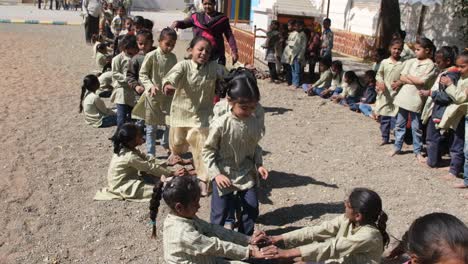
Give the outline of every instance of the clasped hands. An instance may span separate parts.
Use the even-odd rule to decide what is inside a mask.
[[[267,236],[264,231],[255,231],[250,240],[249,244],[251,245],[249,255],[250,258],[265,259],[288,259],[300,261],[300,260],[295,258],[300,258],[300,253],[299,255],[295,254],[294,250],[284,250],[276,246],[281,240],[281,236]]]

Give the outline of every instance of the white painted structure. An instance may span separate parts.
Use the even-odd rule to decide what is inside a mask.
[[[184,0],[134,0],[133,3],[132,7],[133,9],[144,10],[184,10],[187,4]]]

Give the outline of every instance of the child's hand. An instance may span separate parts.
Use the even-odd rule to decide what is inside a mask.
[[[215,177],[216,184],[217,182],[218,187],[222,188],[226,188],[231,186],[232,184],[231,180],[226,176],[222,174],[220,174]]]
[[[145,90],[143,86],[136,86],[135,89],[136,92],[141,95]]]
[[[328,95],[331,91],[328,89],[326,89],[320,93],[321,96],[325,96]]]
[[[261,167],[257,167],[259,168],[257,169],[259,174],[260,174],[262,179],[265,180],[267,179],[269,174],[267,170],[267,168],[266,170],[263,166],[259,166]]]
[[[156,95],[157,91],[160,91],[159,87],[155,86],[153,86],[152,88],[151,86],[150,92],[150,96],[153,97]]]
[[[395,91],[397,91],[403,84],[403,82],[399,80],[395,81],[394,81],[391,86],[391,88]]]
[[[170,96],[174,94],[175,92],[175,87],[171,86],[173,85],[167,84],[166,84],[163,89],[165,95]]]
[[[260,250],[257,246],[249,246],[249,258],[261,259],[265,258],[261,251]]]
[[[265,259],[284,259],[288,258],[288,257],[285,251],[273,245],[270,245],[270,246],[263,248],[262,248],[261,252]]]
[[[266,246],[271,244],[269,238],[264,231],[258,231],[258,230],[254,232],[250,239],[249,244],[254,245],[259,245]]]
[[[431,95],[431,91],[429,90],[419,90],[419,95],[423,97],[427,97]]]
[[[177,170],[173,172],[173,176],[185,176],[187,174],[187,170],[184,168],[181,168],[177,169]]]
[[[440,84],[447,86],[449,86],[453,84],[452,80],[448,77],[446,76],[442,76],[440,79]]]
[[[384,92],[385,90],[385,84],[382,82],[377,82],[376,87],[378,92]]]

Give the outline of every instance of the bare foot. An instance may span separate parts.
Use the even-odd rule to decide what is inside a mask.
[[[450,173],[447,174],[439,177],[444,180],[449,181],[456,179],[456,176]]]
[[[445,167],[442,167],[436,168],[443,171],[447,171],[447,173],[450,169],[450,167],[449,166]]]
[[[421,154],[417,154],[416,157],[417,161],[421,164],[422,164],[426,165],[427,163],[426,157],[425,159]]]
[[[383,146],[388,144],[391,142],[383,140],[382,140],[380,144],[379,145],[379,146]]]
[[[199,185],[201,192],[201,196],[204,197],[208,196],[208,187],[206,182],[200,181],[199,180]]]
[[[173,154],[169,156],[168,160],[168,164],[169,166],[173,166],[177,164],[184,165],[188,165],[192,164],[192,160],[190,159],[182,159],[179,155]]]
[[[460,181],[454,184],[453,187],[456,188],[460,189],[464,189],[468,188],[468,186],[464,184],[463,180],[460,180]]]
[[[401,151],[397,150],[393,150],[391,151],[387,154],[391,157],[395,156],[396,155],[400,154]]]

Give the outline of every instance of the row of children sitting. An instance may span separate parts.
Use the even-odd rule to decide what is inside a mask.
[[[358,78],[353,71],[343,72],[341,61],[331,61],[322,58],[319,65],[321,76],[314,84],[304,84],[303,89],[309,95],[315,95],[325,98],[329,98],[335,102],[347,106],[352,110],[358,111],[379,121],[382,138],[381,145],[390,144],[390,131],[394,127],[395,137],[394,148],[389,155],[393,156],[400,153],[407,134],[405,129],[412,128],[412,141],[414,152],[418,161],[431,167],[441,166],[441,158],[446,141],[450,142],[449,150],[451,158],[449,175],[442,177],[448,180],[456,180],[465,167],[464,175],[468,175],[468,153],[464,153],[465,135],[465,123],[462,117],[465,115],[466,99],[463,92],[468,89],[467,83],[468,71],[468,54],[466,50],[457,56],[457,51],[452,47],[445,46],[436,51],[433,43],[428,38],[419,38],[415,44],[415,57],[403,60],[401,56],[404,45],[402,40],[396,36],[392,41],[389,47],[390,56],[374,65],[377,72],[370,70],[365,72],[364,80],[366,88],[364,94]],[[458,188],[468,188],[468,176],[464,176],[464,181],[459,180],[453,185]],[[427,145],[427,158],[423,157],[423,134],[427,135],[425,141]]]

